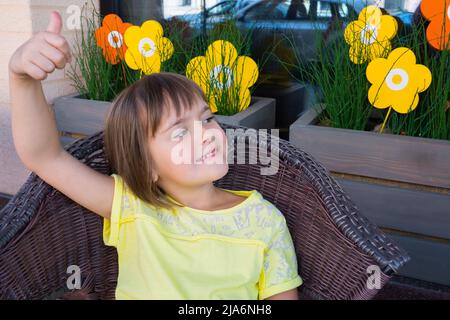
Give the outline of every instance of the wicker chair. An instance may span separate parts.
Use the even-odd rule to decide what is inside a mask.
[[[371,299],[379,290],[367,288],[368,266],[377,264],[381,271],[381,286],[410,259],[407,253],[397,246],[374,225],[361,215],[356,207],[322,165],[318,163],[308,154],[294,147],[284,140],[280,140],[278,146],[270,141],[266,144],[272,152],[279,152],[279,169],[277,175],[260,175],[261,164],[231,164],[229,173],[216,184],[222,188],[247,190],[257,189],[284,213],[293,239],[299,262],[299,273],[305,281],[299,288],[302,299]],[[20,190],[0,212],[0,299],[43,299],[52,298],[75,299],[114,299],[117,276],[117,254],[115,248],[104,246],[102,238],[103,219],[76,203],[40,179],[35,173],[31,173],[27,180]],[[112,174],[103,151],[103,130],[93,135],[78,140],[64,147],[70,154],[103,174]],[[78,290],[68,290],[66,283],[69,276],[67,270],[69,265],[78,265],[81,271],[82,287]],[[247,143],[245,150],[248,156],[252,154],[252,147]],[[246,136],[247,142],[254,138]],[[259,141],[259,146],[264,146],[264,142]]]

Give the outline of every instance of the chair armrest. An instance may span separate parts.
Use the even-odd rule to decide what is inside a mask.
[[[282,158],[294,168],[301,170],[308,179],[318,194],[325,208],[329,219],[344,236],[358,247],[364,253],[374,258],[383,273],[389,276],[395,273],[411,259],[406,251],[399,247],[374,224],[363,215],[338,183],[329,173],[327,169],[310,155],[285,141],[281,141],[280,152],[280,158]]]
[[[23,230],[35,215],[44,199],[57,191],[40,178],[36,173],[31,172],[27,179],[20,189],[0,211],[0,249],[9,243],[19,232]],[[101,131],[91,136],[79,139],[63,147],[72,155],[83,162],[87,161],[95,155],[94,151],[102,148],[103,144],[102,138],[103,132]],[[91,166],[100,170],[100,168],[94,162]]]

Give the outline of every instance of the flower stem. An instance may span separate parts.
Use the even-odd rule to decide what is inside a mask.
[[[127,85],[128,87],[126,74],[123,62],[121,62],[122,69],[124,80],[125,87],[127,87]]]
[[[384,129],[386,123],[391,111],[392,107],[389,107],[389,109],[384,121],[380,130],[380,133],[382,133]]]

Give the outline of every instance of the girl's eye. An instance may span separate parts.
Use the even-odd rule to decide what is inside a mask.
[[[172,138],[180,138],[184,136],[189,131],[186,129],[178,129],[172,134]]]
[[[215,117],[213,116],[211,116],[209,117],[202,122],[206,123],[209,123],[215,120]]]

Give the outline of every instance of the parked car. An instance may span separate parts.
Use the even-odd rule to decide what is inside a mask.
[[[204,22],[203,19],[205,19],[206,25],[207,27],[211,27],[213,24],[218,23],[231,18],[237,13],[236,11],[240,8],[239,1],[226,0],[218,3],[208,8],[206,8],[204,12],[193,14],[187,14],[176,17],[179,19],[188,22],[192,28],[200,30]]]
[[[235,19],[238,27],[244,30],[259,29],[256,35],[260,38],[282,33],[293,36],[295,44],[300,47],[306,56],[311,57],[315,54],[314,45],[318,30],[326,34],[330,27],[330,23],[335,20],[342,21],[343,26],[350,21],[355,19],[360,11],[367,5],[376,4],[378,0],[237,0],[225,0],[205,10],[204,17],[202,13],[180,16],[179,18],[190,23],[191,27],[197,30],[201,30],[205,18],[207,28],[226,19]],[[405,20],[409,24],[411,14],[400,12],[396,12],[401,20]],[[256,43],[261,39],[255,39]]]
[[[326,38],[333,38],[332,32],[342,33],[346,25],[353,20],[357,19],[358,14],[368,5],[378,3],[375,0],[273,0],[249,1],[253,4],[236,11],[236,18],[241,29],[259,29],[253,34],[258,37],[276,37],[277,34],[283,34],[291,37],[296,47],[300,49],[302,54],[307,58],[313,58],[316,53],[315,49],[315,45],[319,31]],[[397,21],[402,25],[411,26],[411,21],[412,13],[398,11],[386,12],[397,18]],[[332,28],[337,26],[332,22],[339,22],[340,29],[336,30]],[[257,42],[261,43],[261,39],[255,39]]]

